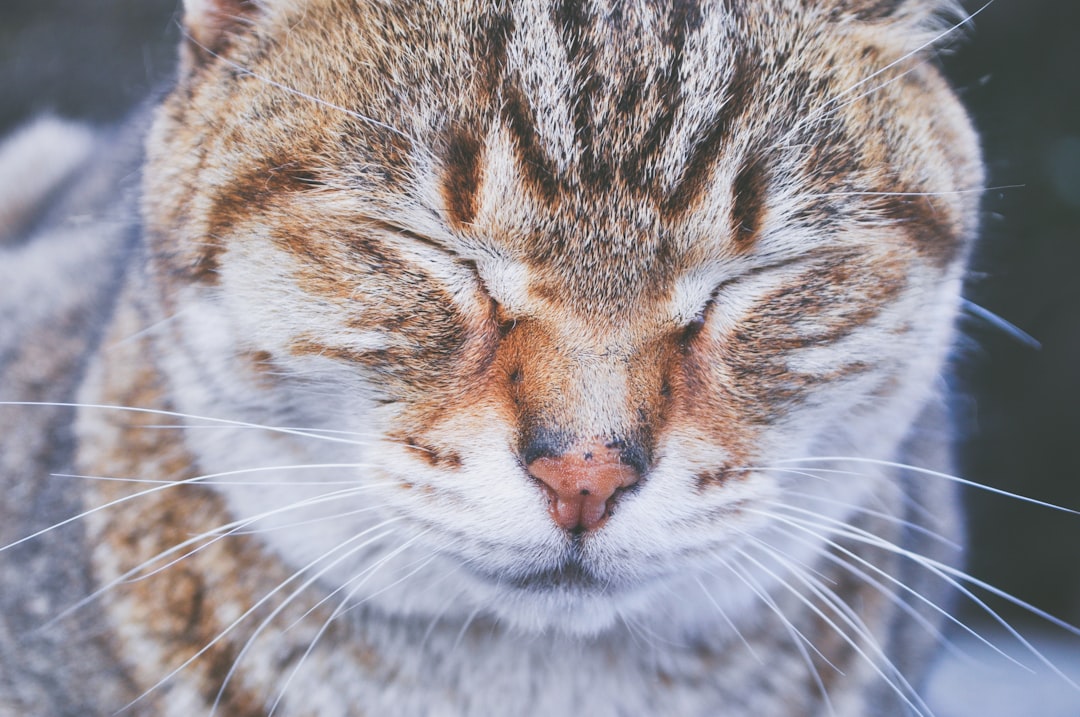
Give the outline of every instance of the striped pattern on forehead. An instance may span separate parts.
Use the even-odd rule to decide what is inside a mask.
[[[291,22],[287,35],[275,38],[271,28],[249,43],[236,42],[234,65],[206,66],[197,73],[209,87],[231,75],[231,84],[188,91],[169,110],[182,125],[214,101],[230,113],[258,121],[210,124],[189,136],[197,177],[170,194],[219,193],[213,217],[203,217],[189,196],[162,202],[179,221],[163,221],[170,233],[187,221],[192,243],[161,242],[182,275],[212,283],[229,228],[281,192],[306,191],[317,182],[368,207],[371,216],[435,216],[445,230],[529,266],[538,296],[596,315],[599,310],[620,315],[669,292],[669,275],[697,262],[703,236],[724,255],[753,254],[770,224],[771,208],[799,186],[799,202],[789,202],[783,221],[809,220],[821,232],[848,218],[906,229],[926,255],[945,265],[970,227],[940,207],[899,197],[924,192],[922,161],[912,177],[898,176],[911,127],[901,127],[873,110],[895,104],[889,72],[850,102],[844,94],[891,61],[876,35],[855,31],[850,21],[821,24],[828,11],[793,7],[784,24],[771,21],[776,9],[717,2],[614,3],[565,1],[552,4],[516,3],[448,8],[417,2],[408,21],[389,6],[320,5]],[[877,141],[895,146],[893,154],[866,154],[865,146],[891,127],[897,131]],[[281,160],[281,142],[309,147]],[[841,193],[880,196],[843,201],[820,196]],[[932,69],[915,73],[931,84],[940,84]],[[313,32],[328,37],[317,56]],[[871,9],[841,2],[848,13]],[[224,159],[248,152],[244,162]],[[343,77],[342,64],[357,71]]]
[[[478,215],[485,191],[502,197],[487,202],[501,207],[500,244],[526,260],[538,278],[538,295],[578,306],[587,312],[627,310],[639,300],[664,294],[664,277],[673,271],[680,225],[687,211],[702,201],[722,150],[748,106],[754,74],[743,43],[723,41],[735,30],[732,19],[723,11],[706,15],[697,4],[623,6],[562,1],[549,9],[518,6],[515,18],[492,25],[497,61],[483,53],[476,61],[489,82],[496,67],[503,73],[479,96],[493,103],[487,110],[458,112],[442,145],[441,191],[451,226],[466,232],[484,223]],[[736,199],[739,245],[751,247],[763,201],[762,172],[747,172]],[[492,164],[506,166],[514,167],[514,179],[496,188],[485,184]],[[719,63],[727,68],[719,73],[707,70]]]
[[[528,27],[511,37],[507,73],[502,80],[502,119],[514,138],[522,173],[530,179],[534,194],[546,205],[572,204],[580,196],[615,197],[624,202],[646,200],[658,214],[679,214],[698,198],[708,168],[739,115],[748,108],[753,82],[751,47],[733,39],[734,19],[722,11],[707,15],[694,3],[602,7],[598,4],[567,1],[527,19]]]

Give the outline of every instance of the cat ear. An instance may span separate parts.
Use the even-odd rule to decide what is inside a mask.
[[[891,45],[904,52],[911,52],[940,45],[966,24],[971,17],[956,0],[830,0],[831,7],[849,20],[877,29],[879,40],[884,44]]]
[[[882,21],[905,18],[925,18],[944,15],[963,15],[956,0],[840,0],[836,4],[859,20],[870,21]]]
[[[199,55],[218,54],[227,47],[230,39],[250,25],[253,18],[261,12],[261,4],[255,0],[184,0],[184,27],[187,40],[184,60],[185,64],[196,61]]]

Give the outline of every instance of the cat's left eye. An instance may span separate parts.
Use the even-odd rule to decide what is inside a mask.
[[[680,342],[684,347],[689,345],[705,328],[714,309],[724,291],[738,281],[739,277],[735,276],[723,280],[714,287],[708,298],[701,306],[695,315],[683,325],[680,337]]]
[[[504,338],[511,333],[518,323],[517,317],[511,315],[499,302],[492,298],[492,312],[498,331],[500,337]]]

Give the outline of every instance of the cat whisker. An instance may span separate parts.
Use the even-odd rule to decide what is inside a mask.
[[[237,531],[232,535],[263,535],[269,533],[293,529],[300,527],[322,523],[343,518],[382,510],[387,508],[389,504],[376,504],[353,510],[325,515],[305,520],[265,528]]]
[[[249,652],[260,635],[293,601],[327,572],[358,552],[393,534],[394,530],[385,530],[351,549],[314,574],[282,600],[260,623],[248,637],[221,683],[210,713],[210,717],[215,714],[227,688],[245,656]],[[296,572],[263,598],[260,602],[265,602],[286,585],[337,550],[343,545],[400,519],[393,518],[371,527],[340,544]],[[282,631],[288,632],[301,620],[322,604],[321,600],[315,607],[308,611],[298,620]],[[249,613],[259,606],[255,604]],[[220,634],[217,639],[225,636]]]
[[[1079,516],[1079,511],[993,487],[974,481],[946,473],[899,462],[856,456],[813,456],[809,457],[776,460],[775,463],[784,464],[814,463],[818,462],[827,463],[860,462],[866,464],[899,469],[926,476],[941,478],[959,484],[1053,510]]]
[[[224,426],[260,429],[265,431],[352,445],[367,445],[358,442],[332,436],[321,435],[317,432],[309,432],[303,429],[291,429],[236,420],[211,417],[166,410],[130,406],[65,402],[0,401],[0,406],[72,408],[135,413],[201,421]]]
[[[791,639],[796,650],[805,664],[826,707],[829,714],[835,716],[835,710],[824,681],[814,663],[810,651],[814,652],[827,665],[839,674],[844,673],[828,659],[807,636],[803,634],[785,614],[779,605],[763,586],[742,566],[738,566],[728,561],[723,561],[723,565],[759,599],[778,619]],[[746,558],[739,549],[736,554],[741,558]]]
[[[40,629],[47,629],[89,604],[117,586],[126,583],[131,582],[151,565],[210,538],[209,543],[185,554],[179,559],[171,561],[166,567],[173,565],[224,538],[229,536],[258,521],[287,511],[309,506],[361,492],[372,485],[364,488],[355,488],[348,491],[336,491],[293,503],[283,507],[234,521],[205,532],[198,534],[159,553],[127,571],[67,608],[48,621]],[[155,569],[151,574],[159,573],[160,569]]]
[[[347,539],[294,573],[257,601],[201,648],[178,666],[122,708],[120,712],[126,711],[139,703],[209,651],[212,647],[234,631],[241,623],[279,592],[310,569],[350,543],[397,520],[392,518]],[[366,541],[351,548],[312,576],[293,592],[271,615],[275,615],[298,595],[334,566],[373,542],[393,532],[385,531]]]
[[[706,597],[719,613],[721,617],[750,653],[760,664],[764,665],[765,663],[727,614],[715,597],[708,589],[700,578],[695,575],[695,581]]]
[[[907,53],[872,73],[831,98],[830,103],[838,100],[847,94],[857,89],[878,76],[916,56],[920,55],[926,49],[939,45],[942,40],[972,22],[974,18],[978,16],[993,4],[994,0],[990,0],[963,18]]]
[[[355,445],[364,446],[375,445],[385,439],[375,432],[362,433],[364,432],[300,427],[276,426],[272,430],[288,431],[316,437],[322,435],[333,437],[340,436],[350,436],[358,439],[367,438],[371,439],[368,443],[356,441]],[[207,431],[239,431],[243,430],[256,431],[266,431],[268,427],[259,425],[247,426],[217,425],[165,424],[147,424],[138,426],[140,429],[161,430],[181,430],[187,432],[200,430]]]
[[[991,6],[995,0],[989,0],[985,4],[952,24],[933,37],[912,50],[869,75],[832,98],[829,102],[834,102],[880,75],[914,57],[922,55],[924,50],[939,48],[945,38],[972,24],[975,17],[979,15]],[[912,70],[908,70],[893,78],[876,86],[870,90],[859,95],[852,99],[848,103],[871,94],[908,74]]]
[[[320,464],[299,464],[290,466],[271,466],[242,469],[207,474],[165,483],[155,483],[151,488],[124,496],[79,513],[26,536],[4,546],[0,546],[1,553],[37,538],[59,528],[79,521],[87,517],[139,498],[143,498],[171,488],[187,485],[200,484],[209,479],[266,471],[287,470],[302,470],[308,468],[319,467]],[[103,477],[60,474],[62,477],[97,480]],[[348,464],[321,464],[327,467],[344,467]],[[334,494],[346,494],[358,488],[348,488]],[[362,486],[367,488],[372,486]]]
[[[874,517],[902,527],[917,533],[943,545],[959,552],[963,549],[960,544],[927,527],[895,515],[847,502],[803,492],[787,490],[784,495],[792,497],[843,507],[860,514]],[[767,501],[767,503],[787,508],[795,508],[784,503]]]
[[[934,511],[921,503],[916,496],[907,491],[902,481],[897,481],[895,476],[880,472],[867,472],[844,469],[816,467],[812,466],[802,467],[796,471],[780,466],[769,466],[758,467],[757,470],[780,472],[823,480],[828,480],[827,476],[834,475],[869,480],[881,480],[896,484],[902,488],[900,498],[907,507],[933,522],[935,516]],[[926,530],[925,526],[920,526],[915,522],[908,526],[914,528],[922,528],[918,532]],[[865,509],[850,506],[859,510]],[[948,540],[941,536],[937,536],[941,539]]]
[[[1032,349],[1037,351],[1042,349],[1042,343],[1022,329],[996,314],[974,302],[966,298],[961,300],[961,305],[964,311],[1006,334],[1020,343]]]
[[[205,480],[198,481],[198,485],[207,486],[225,486],[234,487],[241,486],[260,487],[283,486],[307,486],[314,487],[366,485],[370,482],[358,479],[349,481],[310,481],[306,480],[292,481],[227,481]],[[93,476],[77,474],[53,473],[49,477],[58,478],[70,478],[84,481],[169,486],[175,486],[180,483],[174,480],[135,478],[127,478],[103,476]],[[362,464],[341,464],[341,467],[348,467],[352,468],[367,467]],[[312,464],[304,467],[328,467]]]
[[[155,322],[146,327],[141,330],[127,336],[109,345],[106,350],[118,348],[137,341],[160,330],[184,315],[187,311],[182,309],[165,318]]]
[[[422,638],[419,643],[418,651],[423,651],[426,647],[430,638],[438,624],[455,601],[465,594],[465,590],[460,590],[451,598],[446,600],[441,608],[429,622]],[[441,577],[436,579],[435,586],[453,572],[447,569]]]
[[[619,621],[623,626],[633,642],[637,647],[642,648],[647,647],[654,648],[655,646],[645,641],[644,636],[639,634],[637,627],[631,619],[621,610],[617,610],[616,613]]]
[[[619,609],[616,613],[621,624],[626,628],[627,632],[636,643],[649,648],[655,653],[661,653],[666,648],[673,648],[677,650],[693,649],[686,639],[677,639],[661,634],[656,630],[649,627],[644,620],[636,619],[626,611]],[[674,591],[669,591],[676,600],[685,597]]]
[[[1005,653],[971,627],[950,612],[894,576],[825,535],[809,528],[805,525],[790,522],[782,515],[769,513],[778,524],[771,525],[771,530],[779,532],[804,545],[816,549],[819,555],[872,586],[925,629],[950,651],[956,651],[955,646],[937,628],[905,601],[879,581],[838,555],[822,548],[822,544],[871,570],[927,606],[942,617],[987,646],[1021,667],[1026,667]],[[780,507],[805,513],[818,518],[827,518],[816,513],[782,505]],[[795,533],[796,529],[801,534],[808,534],[814,539],[810,540]]]
[[[842,110],[855,104],[861,100],[870,97],[891,85],[902,80],[921,66],[928,64],[931,60],[927,57],[923,57],[906,70],[874,86],[859,94],[849,97],[844,102],[836,104],[837,100],[845,95],[850,89],[838,95],[822,105],[817,115],[812,115],[810,119],[819,122],[839,114]],[[910,55],[885,67],[859,83],[855,87],[885,71],[893,66],[910,58]],[[973,191],[982,192],[981,188]]]
[[[1002,185],[993,187],[930,192],[916,191],[851,191],[808,193],[801,196],[810,199],[844,197],[941,197],[971,194],[983,194],[987,192],[1010,189],[1022,189],[1027,185]]]
[[[39,629],[46,630],[52,627],[67,617],[76,612],[119,585],[126,583],[134,582],[136,577],[155,563],[204,540],[220,536],[224,530],[225,534],[239,526],[244,525],[247,521],[239,520],[196,535],[163,551],[135,566],[62,611],[48,621]],[[184,557],[194,554],[194,552],[187,553]],[[176,564],[173,560],[169,565]]]
[[[910,560],[942,579],[976,605],[986,615],[1003,628],[1040,662],[1080,693],[1080,686],[1062,671],[1004,618],[963,584],[968,583],[992,594],[1038,617],[1075,636],[1080,637],[1080,629],[1032,605],[961,570],[906,549],[867,531],[817,515],[818,520],[834,525],[830,532],[848,539],[883,549]],[[774,514],[764,513],[784,522],[801,523],[811,528],[827,528],[822,524],[789,516],[785,518]]]
[[[321,604],[361,576],[364,576],[349,592],[333,612],[323,623],[310,642],[307,648],[287,677],[267,713],[268,717],[272,717],[283,699],[291,683],[321,638],[335,619],[345,612],[400,584],[420,571],[435,557],[433,556],[409,573],[393,583],[366,597],[354,606],[348,606],[349,601],[364,584],[393,558],[402,552],[429,532],[425,530],[419,533],[385,556],[325,598],[319,603]]]
[[[395,550],[381,558],[375,563],[352,577],[325,596],[286,628],[286,632],[294,628],[318,609],[330,601],[339,593],[348,590],[348,598],[355,594],[354,590],[349,590],[350,585],[354,583],[364,585],[374,572],[381,568],[383,563],[387,562],[430,531],[425,530],[420,533]],[[400,580],[366,597],[364,601],[348,608],[351,609],[384,592],[400,582]],[[413,565],[422,562],[425,566],[435,559],[433,555],[408,564]]]
[[[256,424],[237,425],[232,422],[217,424],[202,425],[180,424],[148,424],[139,426],[140,429],[171,430],[181,430],[187,432],[198,430],[223,430],[230,431],[237,430],[272,431],[317,438],[323,436],[330,438],[341,436],[347,436],[357,439],[366,438],[373,439],[366,442],[360,440],[348,441],[351,445],[366,447],[388,443],[400,445],[410,450],[432,453],[432,449],[409,443],[405,440],[389,437],[373,431],[366,432],[346,430],[288,426],[271,426]],[[200,417],[193,417],[202,420],[219,420]],[[357,463],[356,467],[364,467]]]
[[[932,712],[901,672],[888,657],[861,618],[832,590],[791,561],[785,558],[774,548],[758,538],[753,538],[752,543],[789,573],[832,610],[839,620],[852,630],[854,635],[848,633],[802,592],[776,572],[743,550],[739,550],[743,556],[775,580],[835,632],[893,691],[900,699],[918,715],[930,717]],[[880,661],[881,665],[862,647],[856,637],[861,639]]]
[[[817,109],[795,123],[787,132],[772,148],[783,146],[787,140],[808,129],[812,131],[815,125],[820,125],[824,120],[861,99],[871,96],[893,83],[901,79],[914,70],[914,67],[884,81],[857,95],[850,97],[842,104],[840,101],[859,88],[881,75],[913,58],[920,57],[927,49],[937,46],[947,37],[967,25],[992,4],[994,0],[990,0],[982,6],[900,57],[888,63],[834,95],[820,105]],[[923,59],[914,66],[925,64],[929,60]]]
[[[469,628],[481,610],[482,609],[478,606],[468,614],[456,636],[449,653],[452,655],[457,652]]]
[[[633,615],[622,609],[616,609],[616,615],[620,623],[626,628],[627,632],[636,643],[646,646],[656,651],[661,647],[673,647],[680,650],[690,649],[692,647],[684,640],[676,640],[669,636],[659,634],[656,630],[652,629],[642,621],[635,619]],[[674,600],[681,600],[686,598],[670,586],[663,586],[666,592]],[[666,609],[670,613],[670,605],[662,604],[657,606],[660,609]]]
[[[779,471],[827,482],[829,479],[820,474],[828,472],[824,470],[819,470],[815,471],[811,468],[805,469],[800,469],[784,468],[772,466],[740,466],[726,469],[726,472],[736,472]]]

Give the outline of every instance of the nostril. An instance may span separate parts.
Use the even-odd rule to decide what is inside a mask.
[[[623,460],[624,451],[619,446],[597,442],[584,447],[579,446],[559,455],[540,455],[527,462],[527,471],[547,488],[551,501],[551,514],[557,524],[568,531],[597,529],[605,521],[610,512],[610,503],[618,492],[638,482],[643,474],[636,466]]]

